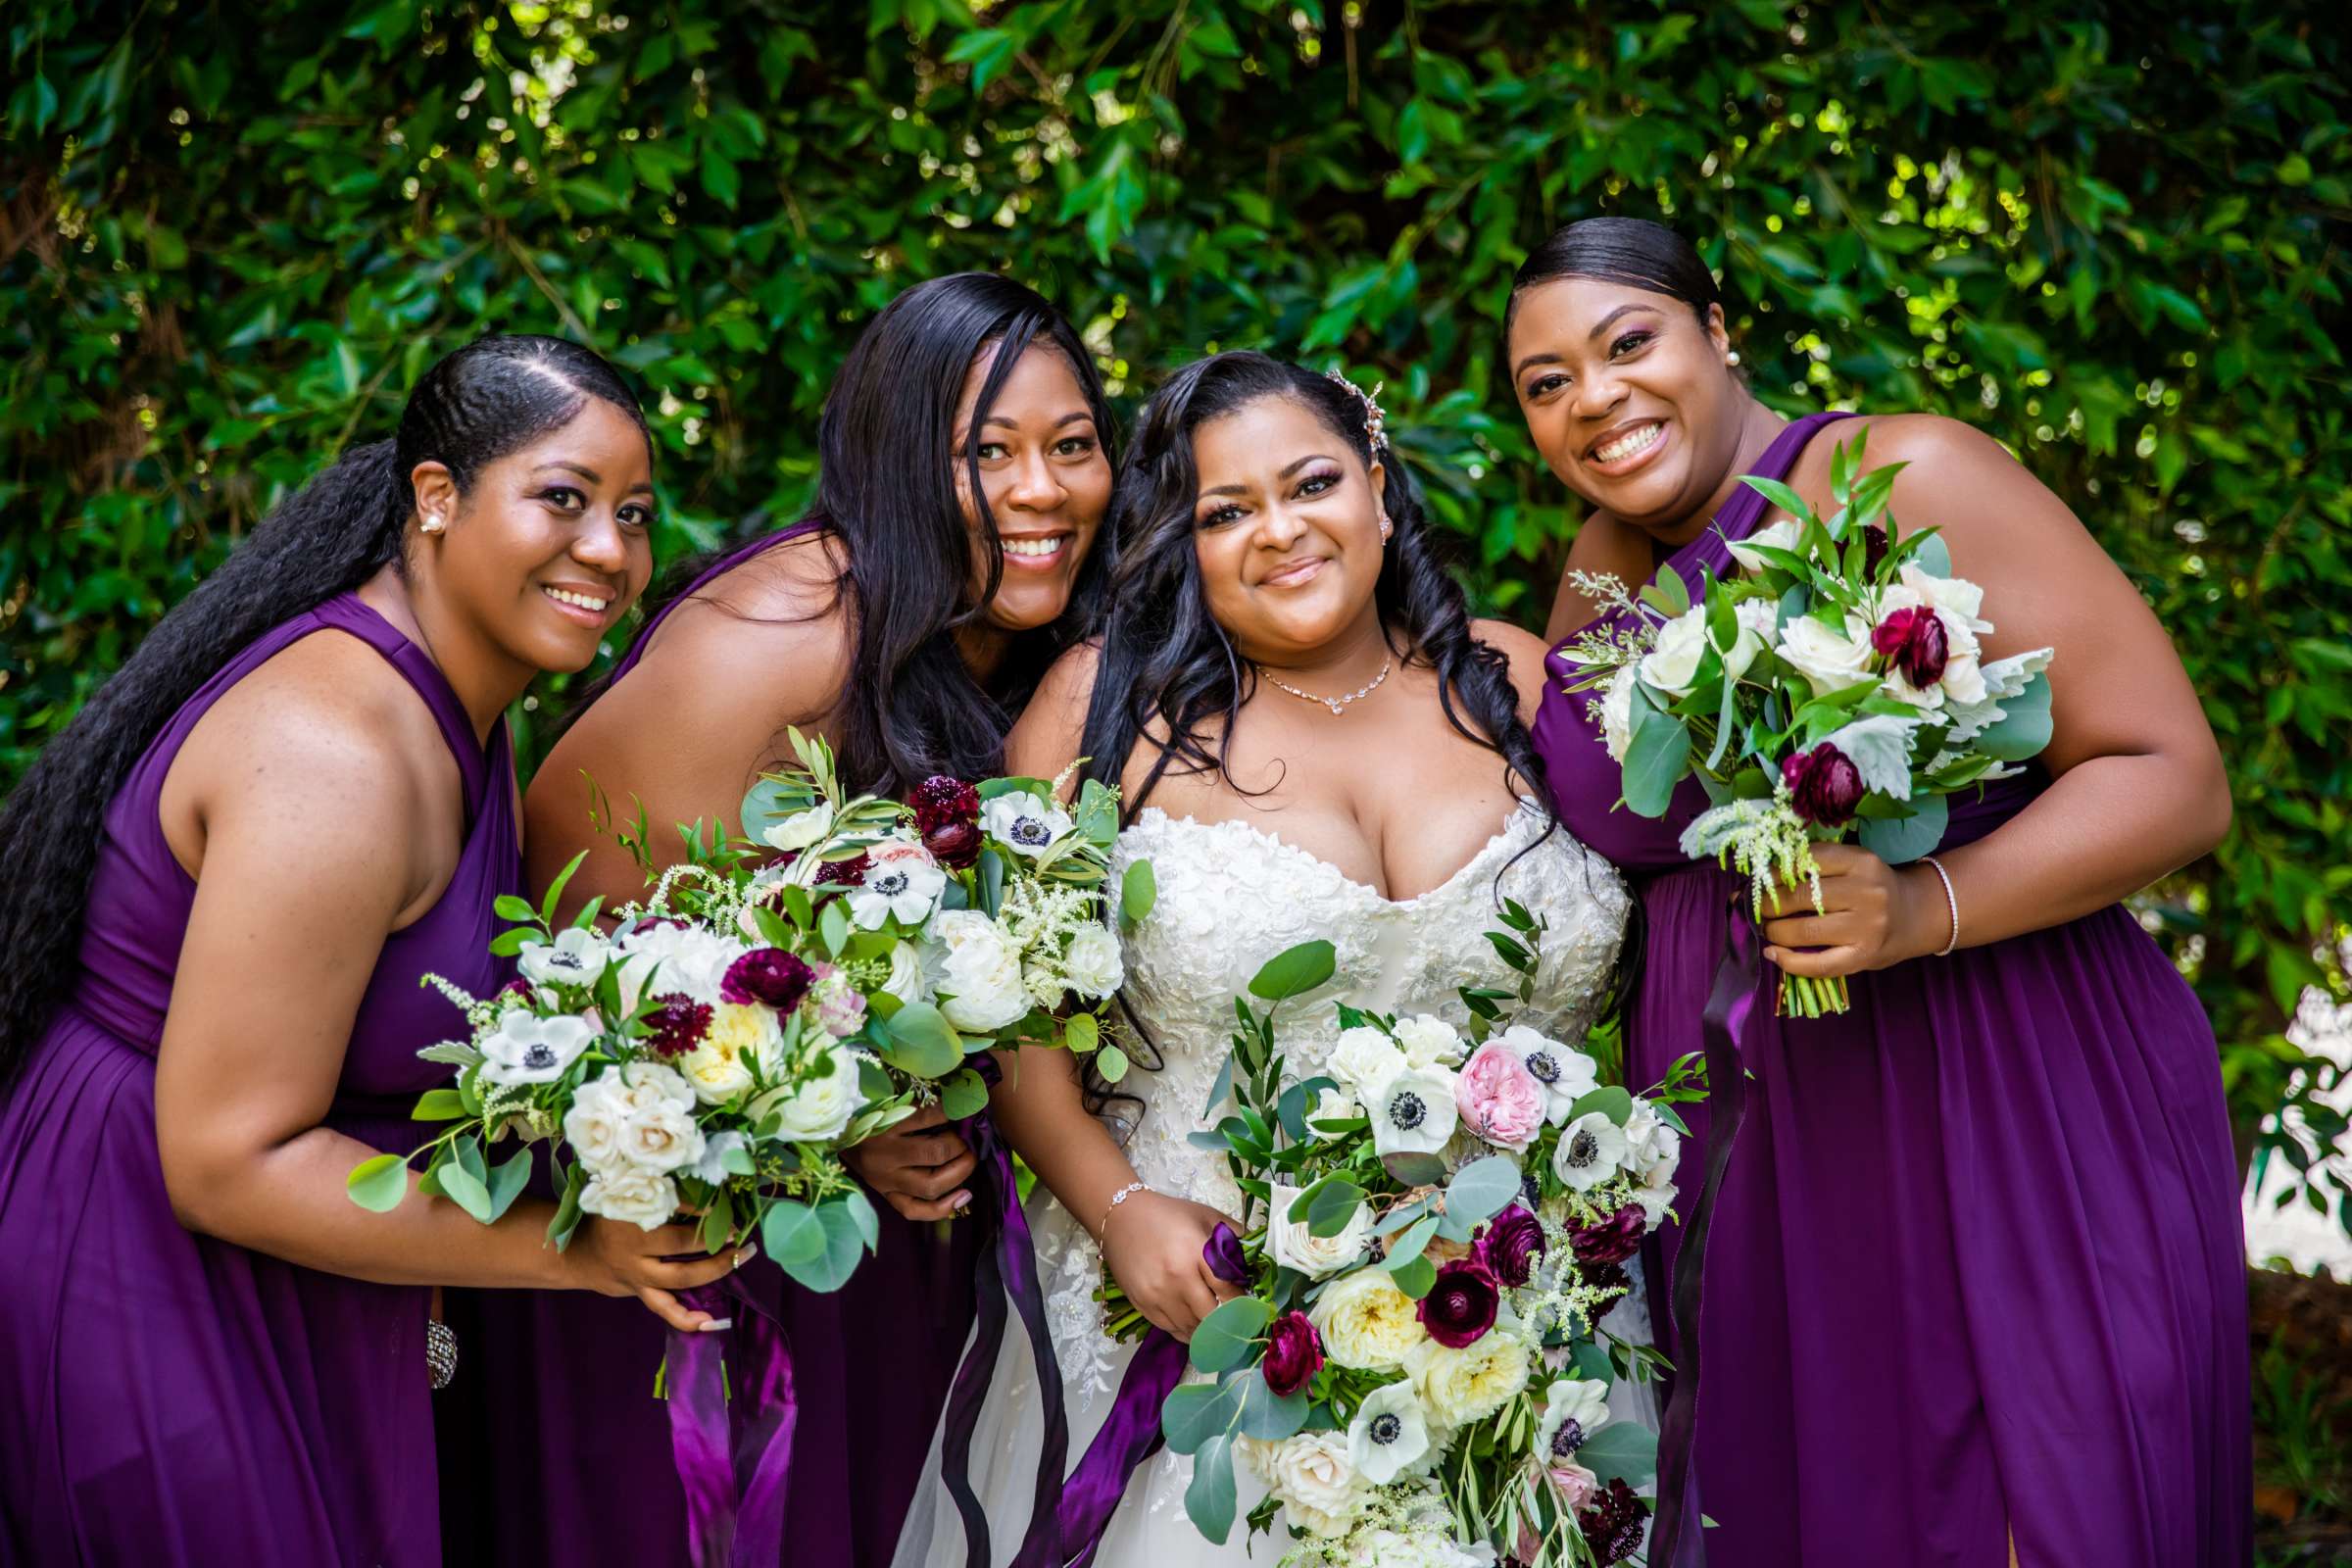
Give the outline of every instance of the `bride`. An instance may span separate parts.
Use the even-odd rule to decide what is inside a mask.
[[[1514,626],[1468,620],[1461,592],[1437,563],[1414,486],[1388,447],[1378,407],[1350,385],[1253,353],[1221,353],[1179,371],[1146,409],[1115,499],[1122,548],[1104,635],[1053,669],[1008,740],[1008,772],[1053,778],[1075,759],[1123,785],[1127,819],[1113,852],[1114,877],[1139,858],[1152,861],[1159,898],[1125,951],[1137,1070],[1116,1086],[1084,1081],[1066,1054],[1024,1050],[994,1097],[997,1125],[1042,1181],[1031,1214],[1074,1463],[1103,1423],[1133,1348],[1105,1338],[1094,1295],[1105,1265],[1149,1321],[1183,1341],[1232,1289],[1203,1263],[1202,1244],[1245,1206],[1221,1156],[1190,1147],[1224,1058],[1234,998],[1277,952],[1318,937],[1335,942],[1339,969],[1324,991],[1283,1009],[1284,1050],[1298,1072],[1312,1071],[1337,1037],[1328,1002],[1464,1019],[1456,987],[1508,980],[1484,935],[1506,895],[1548,921],[1530,1023],[1555,1038],[1581,1040],[1616,959],[1628,903],[1616,874],[1552,821],[1524,721],[1541,694],[1543,645]],[[1029,1524],[1044,1428],[1033,1354],[1018,1328],[1006,1337],[970,1448],[970,1482],[988,1517],[988,1562],[1010,1563]],[[1222,1547],[1196,1534],[1182,1506],[1192,1461],[1162,1450],[1136,1468],[1094,1559],[1104,1568],[1277,1561],[1290,1546],[1284,1527],[1252,1543],[1240,1520],[1265,1492],[1244,1467],[1235,1532]],[[979,1562],[936,1468],[899,1544],[900,1568]],[[1645,1315],[1621,1303],[1606,1327],[1646,1343]],[[1650,1402],[1621,1380],[1620,1415]]]

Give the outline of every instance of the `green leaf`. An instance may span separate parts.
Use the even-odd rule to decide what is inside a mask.
[[[462,1096],[455,1088],[438,1088],[424,1093],[411,1114],[411,1119],[422,1121],[440,1121],[460,1118],[467,1114]]]
[[[1594,1089],[1582,1096],[1572,1103],[1569,1113],[1570,1121],[1594,1112],[1602,1113],[1615,1125],[1621,1128],[1629,1121],[1633,1105],[1633,1097],[1624,1087],[1611,1085]]]
[[[889,1040],[881,1054],[885,1060],[904,1071],[922,1078],[941,1078],[960,1067],[965,1054],[961,1038],[934,1004],[909,1003],[900,1007],[881,1028]]]
[[[1427,1245],[1439,1228],[1439,1217],[1434,1214],[1426,1214],[1412,1222],[1391,1246],[1382,1263],[1393,1274],[1420,1258]]]
[[[1238,1366],[1250,1357],[1253,1343],[1264,1333],[1272,1317],[1272,1307],[1259,1298],[1244,1296],[1223,1302],[1199,1323],[1190,1343],[1189,1359],[1197,1370],[1219,1373]]]
[[[554,915],[570,881],[585,859],[588,852],[584,850],[575,855],[552,882],[543,896],[538,915],[541,924],[553,928]]]
[[[494,900],[494,909],[498,916],[509,921],[527,923],[537,923],[540,912],[528,902],[517,896],[510,894],[501,894]]]
[[[966,1068],[948,1077],[942,1085],[940,1102],[943,1113],[951,1119],[958,1120],[977,1114],[988,1106],[989,1095],[987,1086],[978,1072]]]
[[[1231,1532],[1238,1504],[1231,1437],[1221,1434],[1207,1440],[1194,1456],[1193,1473],[1184,1497],[1187,1515],[1200,1534],[1211,1543],[1222,1545]]]
[[[1507,1159],[1499,1155],[1488,1155],[1462,1168],[1447,1185],[1446,1209],[1448,1216],[1469,1221],[1483,1221],[1501,1211],[1521,1193],[1522,1173]]]
[[[1131,1066],[1130,1058],[1122,1049],[1114,1045],[1103,1047],[1095,1059],[1096,1070],[1105,1083],[1114,1085],[1122,1081]]]
[[[1914,801],[1914,815],[1904,818],[1862,817],[1856,823],[1856,838],[1859,845],[1891,865],[1907,864],[1934,851],[1942,838],[1948,822],[1948,807],[1944,796],[1928,794]]]
[[[829,956],[838,957],[851,933],[851,922],[844,899],[837,896],[827,900],[819,912],[818,921],[819,936]]]
[[[1180,1384],[1164,1398],[1160,1423],[1170,1450],[1180,1454],[1193,1454],[1211,1439],[1227,1434],[1239,1419],[1244,1378],[1233,1378],[1214,1384]]]
[[[1641,1487],[1654,1478],[1657,1460],[1657,1436],[1631,1420],[1612,1421],[1591,1436],[1576,1449],[1576,1462],[1591,1470],[1602,1484],[1622,1478],[1629,1487]]]
[[[385,1153],[371,1157],[354,1168],[347,1178],[347,1193],[353,1201],[371,1211],[386,1212],[397,1206],[409,1191],[409,1173],[405,1158],[397,1153]]]
[[[796,1200],[780,1200],[770,1207],[761,1222],[762,1254],[789,1271],[808,1266],[823,1257],[826,1248],[825,1232],[812,1208]]]
[[[820,1235],[820,1249],[816,1256],[804,1261],[778,1260],[792,1279],[812,1292],[825,1295],[840,1289],[854,1273],[865,1250],[861,1225],[847,1203],[829,1200],[813,1209],[814,1221]],[[807,1251],[807,1242],[796,1238],[795,1259]]]
[[[1434,1286],[1436,1275],[1435,1267],[1426,1256],[1420,1256],[1392,1271],[1393,1279],[1398,1290],[1408,1298],[1418,1300],[1425,1297]]]
[[[1636,681],[1633,698],[1633,731],[1623,766],[1623,788],[1627,807],[1641,816],[1655,818],[1663,816],[1671,804],[1676,785],[1688,773],[1690,744],[1685,723],[1659,710],[1645,685]]]
[[[1967,744],[1974,749],[2005,761],[2024,761],[2045,750],[2053,733],[2047,673],[2037,672],[2019,697],[2002,699],[2003,717]]]
[[[1255,1368],[1232,1376],[1244,1386],[1236,1427],[1240,1435],[1270,1442],[1286,1439],[1303,1428],[1310,1409],[1310,1402],[1303,1393],[1277,1396]]]
[[[533,1157],[531,1147],[525,1146],[493,1169],[487,1187],[490,1205],[489,1219],[494,1222],[505,1214],[527,1186],[532,1171]]]
[[[1367,1196],[1363,1188],[1344,1179],[1332,1179],[1318,1184],[1312,1193],[1307,1215],[1311,1236],[1327,1239],[1337,1237],[1346,1230]]]
[[[1150,860],[1138,859],[1130,863],[1123,875],[1121,889],[1121,911],[1123,923],[1130,928],[1140,925],[1151,913],[1156,899],[1155,875]]]
[[[488,1223],[493,1217],[492,1199],[483,1176],[470,1169],[460,1159],[439,1166],[436,1174],[442,1194],[478,1221]],[[477,1164],[481,1162],[477,1152],[474,1157]]]
[[[1290,948],[1267,961],[1250,981],[1249,988],[1251,994],[1263,1000],[1277,1002],[1306,993],[1328,982],[1336,971],[1336,950],[1330,941],[1318,939]]]

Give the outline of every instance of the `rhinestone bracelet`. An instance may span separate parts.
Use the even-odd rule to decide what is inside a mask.
[[[1938,874],[1947,902],[1950,923],[1950,935],[1944,947],[1934,956],[1940,957],[1949,956],[1956,949],[1960,931],[1960,924],[1956,897],[1950,877],[1938,858],[1931,855],[1921,858]]]
[[[1147,1184],[1138,1180],[1119,1190],[1110,1199],[1102,1219],[1097,1230],[1098,1246],[1106,1237],[1108,1224],[1114,1211],[1133,1195],[1150,1190]]]

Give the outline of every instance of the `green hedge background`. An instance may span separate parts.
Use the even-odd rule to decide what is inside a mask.
[[[1217,346],[1263,345],[1375,379],[1487,606],[1540,626],[1573,514],[1533,457],[1494,361],[1506,280],[1526,248],[1562,220],[1602,212],[1661,217],[1694,237],[1725,279],[1753,383],[1775,407],[1938,410],[1990,430],[2077,508],[2173,629],[2229,755],[2239,816],[2221,850],[2140,901],[2214,1015],[2240,1129],[2305,1170],[2346,1130],[2316,1097],[2334,1077],[2285,1037],[2306,988],[2340,1004],[2352,893],[2345,811],[2352,707],[2352,464],[2347,458],[2343,224],[2352,208],[2343,29],[2322,2],[1900,7],[1878,0],[1405,4],[1279,0],[1064,0],[965,8],[965,0],[565,0],[519,4],[15,0],[0,17],[8,58],[0,179],[0,781],[5,787],[135,640],[279,496],[347,442],[389,432],[407,387],[432,358],[486,328],[566,332],[627,364],[656,395],[668,557],[791,518],[810,490],[821,392],[859,319],[908,282],[951,270],[1003,267],[1066,305],[1127,406],[1165,368]]]

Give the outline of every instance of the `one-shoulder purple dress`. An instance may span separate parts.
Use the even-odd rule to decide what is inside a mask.
[[[218,698],[277,652],[318,631],[348,632],[379,652],[429,705],[462,770],[467,807],[466,846],[446,892],[428,913],[386,939],[355,1021],[326,1125],[381,1150],[407,1152],[419,1140],[409,1113],[419,1094],[448,1076],[416,1053],[463,1024],[456,1008],[418,981],[428,970],[484,995],[505,978],[489,952],[495,897],[521,885],[510,758],[503,722],[486,752],[438,666],[355,595],[345,593],[270,631],[226,665],[184,706],[108,804],[73,994],[45,1033],[0,1115],[0,1562],[29,1565],[103,1564],[406,1568],[439,1562],[433,1420],[424,1347],[430,1292],[320,1273],[183,1229],[174,1217],[159,1164],[154,1089],[156,1059],[196,885],[172,855],[159,818],[159,793],[182,742]]]
[[[2238,1186],[2212,1031],[2187,985],[2120,905],[2049,929],[1853,978],[1851,1012],[1825,1020],[1777,1019],[1762,989],[1739,1033],[1749,1098],[1706,1249],[1695,1468],[1708,1562],[1733,1568],[2004,1568],[2012,1530],[2020,1563],[2215,1568],[2250,1559],[2250,1402]],[[1535,732],[1564,822],[1628,873],[1646,914],[1646,949],[1628,1022],[1628,1081],[1640,1085],[1697,1050],[1738,878],[1679,854],[1678,833],[1707,803],[1690,780],[1661,821],[1613,808],[1621,783],[1578,694],[1547,690]],[[1947,849],[1992,834],[2047,784],[2036,772],[1953,801]],[[1686,576],[1736,571],[1725,544],[1755,529],[1765,504],[1744,487],[1709,530],[1670,559]],[[1829,415],[1792,422],[1756,469],[1782,478]],[[1683,1161],[1682,1213],[1694,1201],[1702,1161]],[[1669,1271],[1679,1230],[1661,1232]]]
[[[531,1292],[450,1292],[444,1306],[465,1354],[458,1381],[441,1404],[448,1560],[488,1566],[546,1561],[571,1568],[640,1568],[687,1561],[686,1499],[673,1468],[669,1412],[654,1389],[668,1331],[637,1300]],[[974,1266],[983,1226],[970,1218],[948,1226],[909,1222],[879,1201],[879,1246],[838,1293],[816,1295],[795,1285],[765,1257],[749,1263],[734,1277],[785,1329],[798,1403],[787,1481],[784,1560],[794,1568],[864,1568],[888,1563],[921,1474],[928,1446],[974,1315]],[[805,524],[758,539],[719,560],[646,623],[614,673],[624,679],[668,612],[731,569],[808,530]],[[617,798],[626,795],[626,780],[599,780]]]

